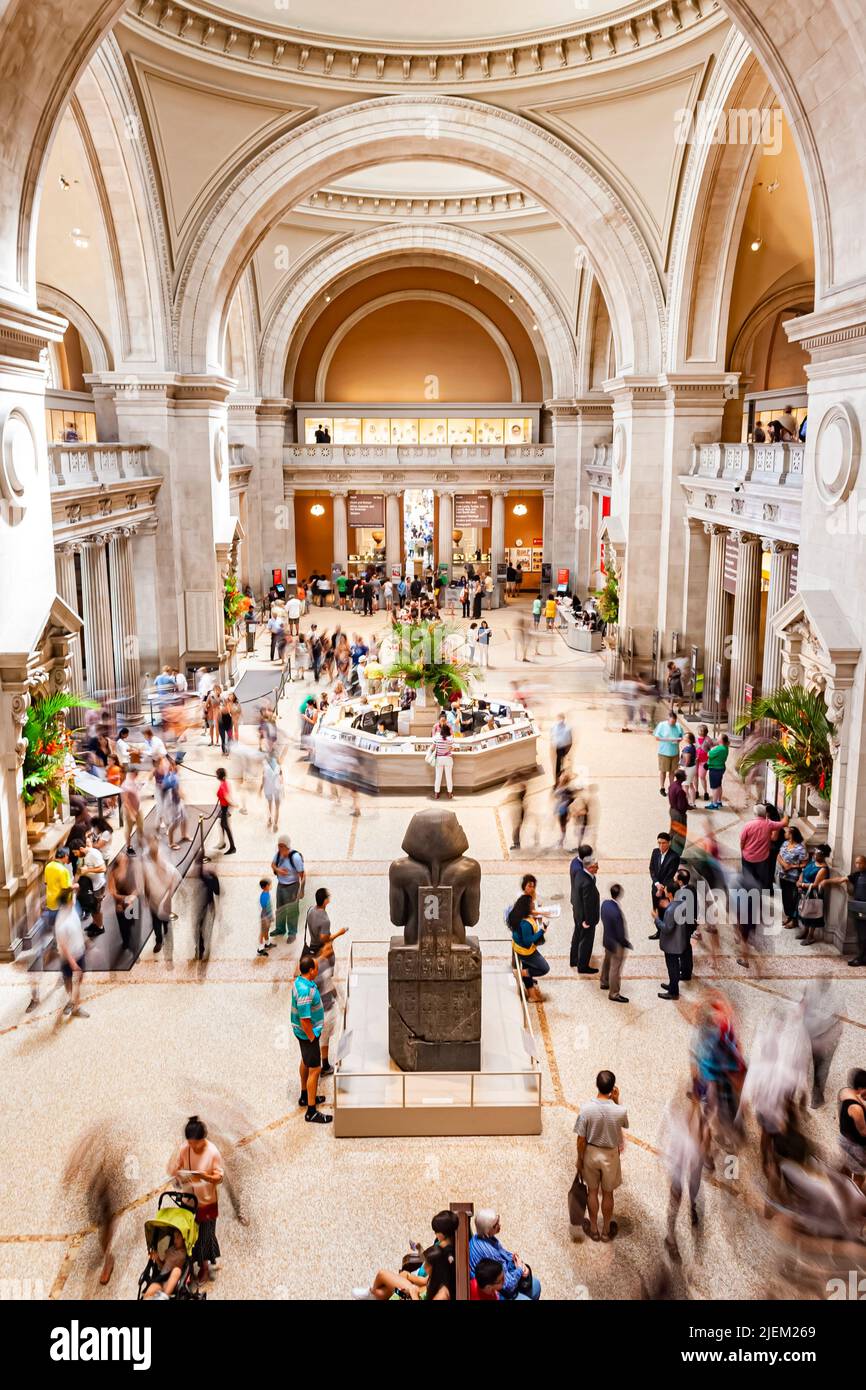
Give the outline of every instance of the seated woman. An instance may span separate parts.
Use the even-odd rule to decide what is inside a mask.
[[[179,1230],[173,1230],[169,1236],[161,1237],[156,1248],[148,1252],[158,1271],[142,1296],[144,1300],[152,1299],[167,1300],[171,1298],[179,1283],[186,1261],[186,1253],[183,1237]]]
[[[424,1252],[423,1272],[415,1273],[405,1272],[378,1271],[368,1292],[357,1291],[355,1296],[380,1301],[394,1300],[411,1301],[443,1301],[454,1300],[456,1296],[456,1266],[452,1244],[435,1244]]]
[[[533,911],[533,899],[525,892],[517,900],[509,913],[508,926],[512,936],[513,949],[518,961],[527,990],[527,998],[532,1002],[542,1002],[543,997],[535,982],[549,972],[549,964],[538,950],[538,944],[544,941],[544,931],[538,924]]]

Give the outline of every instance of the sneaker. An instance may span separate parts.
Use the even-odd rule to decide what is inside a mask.
[[[308,1101],[306,1091],[299,1096],[298,1103],[299,1106],[308,1105]],[[326,1098],[324,1095],[317,1095],[316,1099],[316,1103],[321,1104],[325,1102]]]
[[[373,1300],[373,1295],[370,1287],[356,1287],[352,1289],[352,1299],[359,1301],[368,1301]]]
[[[31,998],[26,1007],[25,1013],[30,1013],[36,1010],[39,1004],[39,1000],[35,998]],[[848,964],[859,964],[855,960]]]
[[[73,1009],[73,1005],[68,1002],[64,1007],[62,1011],[62,1015],[67,1017],[72,1015]]]
[[[329,1124],[333,1122],[333,1116],[327,1115],[316,1109],[312,1110],[308,1110],[304,1117],[306,1122],[321,1124]]]
[[[321,1076],[329,1076],[334,1074],[334,1068],[329,1064],[322,1066],[320,1073]]]
[[[261,947],[256,951],[257,956],[262,957],[266,957],[268,952],[266,947]]]
[[[659,793],[662,797],[667,796],[667,792],[664,788],[660,788]]]
[[[73,1017],[85,1018],[85,1019],[90,1017],[90,1013],[80,1006],[71,1011]]]

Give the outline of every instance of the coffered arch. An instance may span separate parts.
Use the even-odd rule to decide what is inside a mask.
[[[179,366],[188,372],[220,369],[221,319],[234,288],[257,243],[277,218],[320,183],[375,162],[431,156],[502,173],[550,208],[587,252],[609,303],[620,371],[657,372],[662,365],[664,321],[662,292],[649,251],[628,212],[590,162],[559,140],[522,118],[483,104],[456,98],[394,96],[366,102],[321,116],[295,132],[277,139],[261,156],[239,172],[201,227],[180,279],[176,300]]]
[[[443,224],[420,226],[397,224],[359,234],[331,247],[304,267],[288,282],[263,331],[261,354],[261,388],[263,396],[280,397],[293,377],[302,320],[309,324],[311,308],[338,280],[343,286],[373,269],[386,269],[411,257],[412,264],[448,265],[453,262],[478,268],[484,280],[505,298],[511,293],[520,300],[539,327],[537,351],[545,395],[565,399],[575,395],[577,371],[575,347],[565,315],[550,289],[519,257],[496,241],[469,229]]]

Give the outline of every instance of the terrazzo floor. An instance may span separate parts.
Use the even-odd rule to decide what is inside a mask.
[[[656,996],[666,971],[647,914],[648,858],[668,811],[659,798],[654,743],[646,733],[620,734],[618,707],[609,707],[600,657],[573,653],[553,634],[532,666],[514,663],[509,610],[494,613],[488,693],[506,697],[519,679],[542,723],[542,770],[532,784],[523,850],[510,852],[512,811],[504,788],[455,798],[453,805],[483,870],[481,936],[497,936],[526,867],[537,869],[543,900],[564,902],[544,947],[551,966],[543,1004],[531,1006],[534,1028],[543,1044],[543,1134],[533,1138],[336,1140],[330,1128],[305,1126],[297,1101],[297,1055],[287,1018],[295,948],[280,945],[267,960],[256,958],[258,880],[274,852],[263,803],[250,792],[246,814],[232,818],[238,854],[218,864],[223,891],[208,964],[195,963],[186,889],[177,897],[172,960],[147,947],[131,973],[87,975],[82,997],[91,1017],[66,1021],[59,978],[45,975],[38,1010],[24,1014],[31,988],[22,965],[0,965],[0,1065],[6,1080],[0,1146],[0,1286],[56,1299],[133,1299],[145,1256],[143,1226],[165,1184],[166,1165],[187,1115],[197,1112],[218,1132],[244,1225],[224,1192],[219,1227],[224,1262],[209,1291],[209,1299],[345,1299],[379,1267],[397,1267],[410,1239],[427,1242],[431,1214],[457,1199],[500,1210],[504,1241],[534,1267],[546,1298],[633,1299],[662,1264],[667,1184],[658,1144],[664,1106],[687,1079],[690,1026],[684,1012]],[[307,860],[309,898],[323,884],[332,891],[331,919],[360,942],[388,936],[387,870],[413,811],[430,803],[422,796],[362,797],[359,818],[321,789],[295,748],[299,684],[282,703],[281,723],[290,740],[282,824]],[[569,971],[568,853],[554,848],[547,729],[561,709],[576,728],[572,762],[594,786],[590,840],[600,851],[600,888],[620,880],[633,944],[622,984],[631,1004],[613,1007],[594,979]],[[680,1294],[696,1298],[764,1298],[780,1294],[775,1233],[761,1218],[752,1133],[735,1179],[720,1175],[703,1182],[699,1228],[680,1227],[683,1262],[675,1276]],[[694,999],[705,983],[720,981],[737,1011],[746,1054],[760,1020],[780,1001],[794,1001],[815,974],[828,974],[843,1030],[826,1091],[832,1098],[850,1066],[866,1064],[866,983],[827,947],[802,948],[787,931],[772,939],[758,978],[738,967],[732,934],[722,927],[717,958],[696,947],[696,981],[682,992]],[[609,1246],[572,1239],[565,1199],[574,1172],[574,1120],[600,1066],[614,1069],[631,1122],[617,1202],[619,1237]],[[116,1268],[107,1289],[97,1283],[101,1260],[88,1203],[63,1174],[78,1137],[97,1126],[119,1177],[123,1204],[115,1240]],[[218,753],[193,738],[184,771],[184,794],[197,801]],[[741,810],[729,809],[711,819],[727,854],[735,855]],[[813,1135],[831,1153],[836,1117],[832,1102],[810,1117]],[[382,619],[345,618],[348,632],[381,629]],[[710,816],[689,817],[693,836]],[[741,788],[733,787],[735,808],[746,804]]]

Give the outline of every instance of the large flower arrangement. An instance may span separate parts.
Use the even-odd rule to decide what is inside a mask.
[[[776,726],[775,730],[749,747],[738,762],[739,771],[744,774],[764,762],[768,762],[789,796],[800,786],[809,786],[824,800],[831,799],[833,756],[831,742],[836,728],[828,718],[826,705],[823,696],[800,685],[791,685],[780,689],[753,702],[750,712],[739,720],[736,727],[739,733],[754,721],[769,720]]]
[[[461,696],[468,693],[471,677],[475,669],[469,661],[458,656],[446,639],[460,634],[459,628],[440,622],[394,623],[392,635],[392,644],[396,653],[395,659],[384,669],[387,679],[399,678],[407,687],[417,690],[422,687],[431,691],[437,703],[443,708],[448,708],[455,694]]]
[[[608,572],[604,589],[601,590],[598,596],[598,611],[603,621],[610,624],[614,624],[618,622],[619,602],[618,582],[615,571],[611,568]]]
[[[23,801],[29,806],[43,793],[53,807],[60,803],[66,776],[66,760],[72,746],[72,740],[66,728],[64,715],[69,709],[82,707],[96,708],[95,702],[66,692],[58,692],[52,695],[34,697],[28,709],[22,735],[27,744],[23,765]]]
[[[230,572],[226,575],[224,589],[224,620],[226,631],[231,632],[243,616],[252,606],[250,598],[241,592],[236,574]]]

